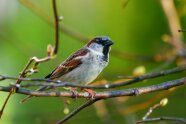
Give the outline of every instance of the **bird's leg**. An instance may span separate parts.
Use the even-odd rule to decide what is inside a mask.
[[[84,88],[80,89],[82,90],[89,93],[89,96],[92,98],[90,99],[94,99],[94,98],[96,94],[96,92],[91,89]]]
[[[75,101],[77,99],[78,95],[78,93],[76,89],[71,87],[69,89],[72,93],[73,94],[73,98],[75,98]]]

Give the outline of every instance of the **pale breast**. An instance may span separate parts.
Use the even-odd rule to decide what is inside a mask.
[[[98,55],[93,53],[90,53],[86,56],[87,57],[82,59],[82,64],[77,68],[73,70],[69,73],[66,74],[57,80],[59,80],[69,82],[75,83],[79,83],[86,84],[90,83],[94,80],[96,79],[96,78],[106,66],[107,66],[108,62],[102,60],[103,56],[102,55]]]

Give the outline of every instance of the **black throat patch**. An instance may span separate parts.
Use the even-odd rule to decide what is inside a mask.
[[[104,61],[108,61],[108,55],[110,47],[108,46],[104,46],[103,49],[103,56],[104,54],[103,59]]]

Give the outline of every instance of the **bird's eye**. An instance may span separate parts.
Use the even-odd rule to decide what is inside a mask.
[[[99,39],[96,39],[96,42],[99,42]]]
[[[96,39],[96,41],[99,45],[100,44],[102,43],[100,39]]]

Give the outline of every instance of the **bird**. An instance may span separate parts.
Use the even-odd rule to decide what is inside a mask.
[[[88,85],[89,84],[97,78],[97,77],[108,64],[109,62],[109,53],[111,49],[111,45],[113,45],[113,43],[111,39],[107,36],[97,36],[92,39],[82,48],[78,50],[72,54],[63,62],[58,66],[48,75],[44,78],[56,81],[68,82],[73,83]],[[48,89],[46,88],[50,88],[47,86],[42,86],[42,87],[36,90],[37,91],[42,91]],[[21,101],[22,103],[34,96],[29,95],[26,98]]]

